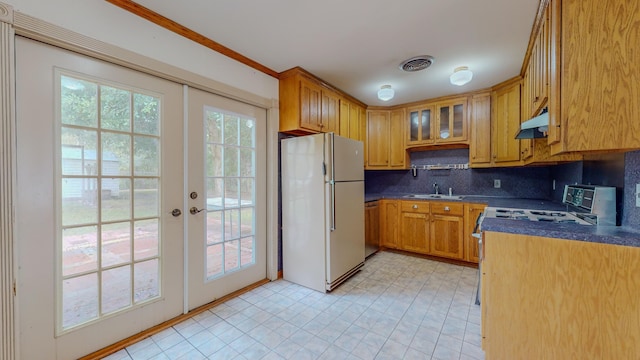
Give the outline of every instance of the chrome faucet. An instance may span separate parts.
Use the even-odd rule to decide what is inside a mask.
[[[434,182],[433,187],[435,191],[435,194],[439,194],[439,187],[437,183],[435,183]]]

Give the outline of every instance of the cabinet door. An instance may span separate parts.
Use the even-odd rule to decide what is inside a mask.
[[[398,247],[398,218],[399,214],[398,207],[398,202],[393,200],[379,200],[380,212],[380,242],[382,246],[394,249]]]
[[[469,149],[470,163],[472,167],[479,164],[489,164],[491,160],[491,98],[490,93],[486,93],[473,96],[471,103],[471,108],[470,135],[470,145]]]
[[[351,107],[349,102],[343,99],[340,99],[339,125],[339,135],[345,137],[351,138],[350,133],[350,109]]]
[[[365,246],[368,248],[376,248],[376,249],[380,247],[380,214],[378,202],[371,202],[366,204],[365,209]]]
[[[401,201],[400,225],[400,248],[403,250],[426,254],[429,252],[429,240],[430,236],[429,215],[429,203],[424,201],[420,202]]]
[[[457,99],[447,102],[437,104],[437,116],[438,114],[437,130],[435,135],[436,139],[436,142],[442,143],[455,142],[464,142],[468,140],[467,133],[467,98],[462,99]]]
[[[432,255],[463,260],[463,219],[459,216],[451,216],[436,214],[431,214],[431,230],[430,253]]]
[[[520,81],[514,84],[498,90],[494,91],[492,98],[493,124],[492,131],[493,141],[493,159],[495,163],[506,162],[518,162],[520,159],[520,140],[514,139],[520,126]]]
[[[405,168],[407,155],[404,139],[404,110],[395,110],[390,112],[389,127],[390,134],[389,145],[389,166],[393,168]]]
[[[484,210],[486,206],[482,204],[465,204],[464,223],[464,260],[470,262],[478,263],[479,259],[479,254],[478,239],[472,236],[475,228],[478,217]]]
[[[368,111],[367,128],[367,166],[373,168],[378,167],[385,168],[389,166],[390,133],[389,122],[389,111]]]
[[[361,140],[364,136],[360,136],[360,113],[361,107],[354,104],[350,104],[349,115],[349,138],[356,140]]]
[[[321,122],[320,126],[323,132],[339,132],[339,97],[335,93],[328,91],[323,90],[321,100],[322,104],[321,111]]]
[[[300,80],[300,107],[301,111],[300,126],[303,128],[316,131],[322,131],[321,125],[322,121],[321,117],[322,111],[322,91],[321,87],[302,78]]]
[[[408,117],[407,144],[408,146],[415,145],[428,144],[433,143],[433,131],[435,120],[435,106],[424,106],[422,107],[407,109]]]

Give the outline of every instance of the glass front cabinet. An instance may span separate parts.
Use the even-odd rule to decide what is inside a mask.
[[[467,125],[467,97],[461,97],[448,100],[428,103],[419,106],[409,107],[407,112],[408,116],[408,132],[407,147],[425,145],[451,143],[464,143],[468,142]]]

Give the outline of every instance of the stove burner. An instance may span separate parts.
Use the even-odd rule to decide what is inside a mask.
[[[532,210],[529,212],[533,215],[543,216],[560,217],[564,217],[567,215],[564,213],[560,212],[556,212],[540,211]]]

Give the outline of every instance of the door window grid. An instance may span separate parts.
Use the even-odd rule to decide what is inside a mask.
[[[251,265],[255,262],[255,120],[208,107],[204,108],[205,135],[205,165],[207,214],[205,248],[205,279],[210,280]]]
[[[63,332],[160,297],[161,293],[159,208],[160,172],[160,97],[129,89],[113,87],[98,80],[58,74],[60,87],[56,93],[59,103],[60,134],[59,159],[60,209],[58,253],[58,332]]]

